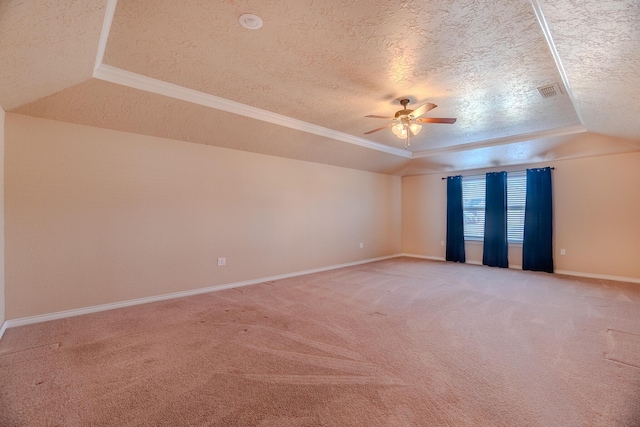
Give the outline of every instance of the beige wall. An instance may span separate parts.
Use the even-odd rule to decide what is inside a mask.
[[[444,257],[446,185],[438,174],[401,178],[171,140],[50,121],[9,113],[2,121],[6,160],[4,179],[5,227],[0,243],[6,242],[6,284],[0,273],[0,313],[3,319],[12,319],[271,276],[404,252],[431,257]],[[640,180],[640,153],[634,153],[547,163],[556,167],[554,174],[556,269],[560,270],[640,279],[640,194],[636,187]],[[467,243],[468,260],[481,262],[482,244]],[[521,247],[510,247],[511,265],[521,265]],[[227,257],[226,267],[216,267],[217,257]],[[559,248],[566,248],[567,255],[559,256]]]
[[[75,125],[8,113],[6,117],[6,316],[12,319],[295,272],[400,253],[402,249],[401,216],[401,179],[397,177],[146,136]],[[227,266],[217,267],[216,257],[226,257]]]
[[[640,190],[640,152],[561,161],[529,166],[556,166],[553,176],[554,196],[554,255],[556,270],[595,275],[614,276],[623,278],[640,279]],[[445,258],[445,248],[439,243],[446,238],[446,183],[440,179],[447,174],[403,177],[403,252],[430,257]],[[475,242],[466,243],[467,261],[482,262],[482,245]],[[509,249],[510,264],[514,267],[521,267],[522,247],[514,246]],[[461,175],[483,173],[489,170],[461,172]],[[526,167],[513,167],[493,170],[521,170]],[[566,256],[559,255],[562,248],[566,249]]]
[[[4,248],[5,244],[4,229],[4,161],[5,133],[4,131],[5,115],[4,109],[0,108],[0,327],[5,320],[5,277]]]

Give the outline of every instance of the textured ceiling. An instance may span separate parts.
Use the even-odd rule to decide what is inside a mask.
[[[0,59],[0,104],[7,110],[46,118],[392,174],[434,173],[640,150],[640,3],[635,0],[600,1],[588,0],[517,0],[509,2],[466,0],[411,1],[337,0],[220,1],[190,0],[179,2],[149,0],[26,2],[11,0],[0,3]],[[400,108],[397,99],[409,96],[414,107],[429,101],[439,106],[423,117],[457,117],[454,125],[426,124],[405,153],[402,142],[387,129],[368,135],[363,134],[388,122],[363,117],[368,114],[390,116]],[[105,78],[101,71],[115,70],[119,77],[109,79],[118,85],[91,78],[94,59],[102,54],[98,41],[106,17],[103,33],[104,55],[93,76]],[[237,19],[242,13],[257,13],[265,22],[257,32],[242,28]],[[556,83],[563,93],[544,100],[536,88]],[[375,150],[390,146],[391,153],[414,156],[413,160]],[[226,100],[236,101],[234,109],[223,111]]]
[[[546,103],[537,92],[537,87],[562,81],[529,1],[485,2],[470,0],[434,2],[405,2],[402,7],[387,1],[283,0],[275,2],[251,1],[218,3],[207,0],[191,0],[178,3],[153,0],[120,0],[117,7],[104,59],[105,64],[340,131],[357,135],[384,125],[382,120],[364,118],[366,114],[391,115],[400,108],[396,98],[408,96],[419,104],[429,101],[439,105],[427,117],[458,117],[455,125],[430,124],[411,142],[413,151],[580,124],[569,97],[563,96]],[[239,25],[237,18],[248,10],[262,17],[266,25],[258,31],[247,31]],[[389,130],[369,135],[370,140],[402,147],[402,143]]]
[[[574,95],[578,109],[581,113],[585,124],[590,131],[636,139],[640,139],[640,59],[640,0],[623,1],[619,0],[543,0],[543,9]]]
[[[0,5],[0,104],[5,111],[51,94],[91,78],[94,66],[100,33],[105,14],[105,0],[66,1],[54,0],[22,1],[13,1],[1,0]]]

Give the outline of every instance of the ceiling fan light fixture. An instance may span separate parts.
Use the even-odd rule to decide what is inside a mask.
[[[392,131],[397,137],[401,139],[405,139],[407,135],[407,130],[404,124],[400,122],[397,123],[392,126]]]
[[[407,97],[399,100],[403,108],[395,113],[394,117],[374,115],[368,115],[364,117],[392,120],[392,123],[365,133],[367,135],[390,127],[394,135],[400,139],[404,140],[406,150],[410,145],[410,137],[418,135],[422,128],[422,123],[444,123],[451,124],[456,122],[456,118],[421,118],[422,115],[438,106],[431,103],[426,103],[414,110],[406,108],[410,101]]]

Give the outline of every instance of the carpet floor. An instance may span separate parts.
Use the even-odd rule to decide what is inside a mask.
[[[640,285],[634,284],[405,258],[394,259],[228,290],[8,329],[0,342],[0,426],[545,426],[640,426]]]

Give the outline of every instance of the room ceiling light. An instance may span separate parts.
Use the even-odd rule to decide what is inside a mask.
[[[390,117],[374,115],[368,115],[364,117],[388,119],[394,122],[383,127],[364,133],[369,134],[390,127],[395,136],[405,141],[405,150],[410,146],[410,136],[418,134],[422,128],[422,123],[438,123],[453,124],[457,120],[454,118],[421,118],[421,116],[432,109],[438,107],[434,104],[428,102],[415,110],[406,108],[411,100],[404,98],[399,100],[400,104],[402,105],[403,109],[396,112],[394,117]]]
[[[256,30],[261,28],[263,26],[263,22],[261,18],[253,14],[243,14],[239,19],[240,24],[245,28],[252,30]]]

